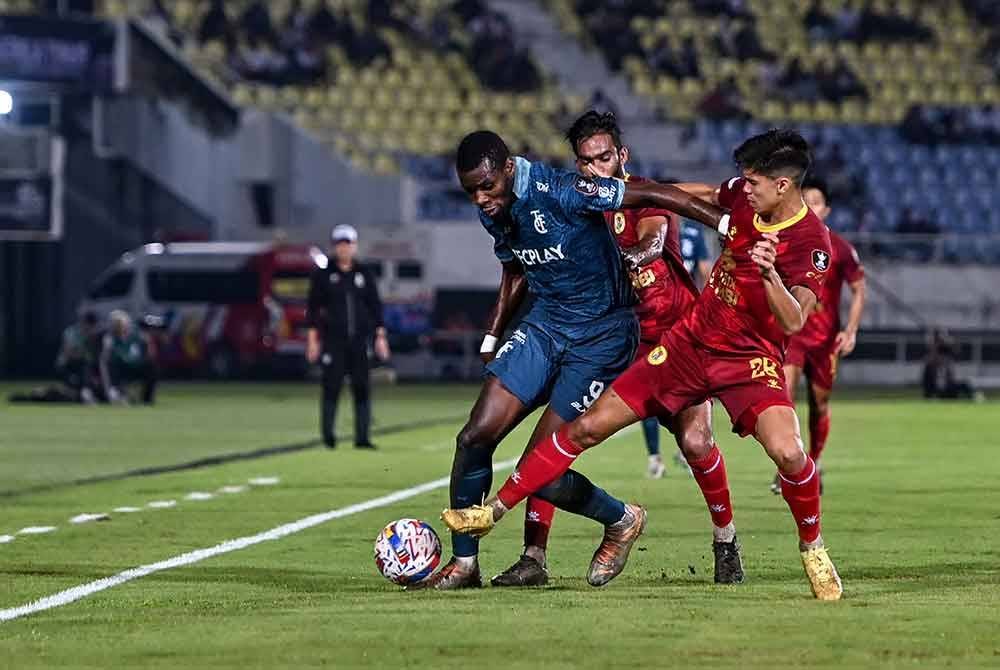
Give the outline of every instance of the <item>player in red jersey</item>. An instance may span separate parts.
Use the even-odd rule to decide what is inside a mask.
[[[625,258],[639,304],[634,308],[640,327],[640,341],[635,360],[643,359],[656,347],[667,330],[690,310],[699,294],[690,275],[685,269],[680,251],[679,217],[669,210],[650,208],[605,212],[605,218]],[[706,500],[713,524],[714,579],[716,583],[742,583],[744,575],[731,507],[730,494],[724,460],[715,443],[711,425],[711,402],[705,401],[664,420],[688,462]],[[577,157],[576,166],[579,173],[590,176],[622,179],[629,183],[641,183],[649,180],[627,175],[628,148],[621,143],[621,132],[614,115],[589,111],[576,120],[566,135]],[[495,586],[539,586],[547,583],[546,546],[554,512],[553,504],[531,496],[526,504],[524,553],[517,562],[490,581]],[[652,422],[653,437],[658,437],[659,419],[651,417],[642,423]],[[650,455],[650,464],[663,466],[658,449]]]
[[[814,461],[804,453],[797,420],[781,368],[788,337],[801,330],[820,293],[830,262],[830,239],[826,227],[804,204],[800,186],[811,160],[808,143],[792,130],[773,130],[746,140],[733,154],[742,174],[715,190],[703,185],[681,186],[690,192],[708,194],[731,211],[724,250],[694,308],[666,334],[657,348],[631,366],[588,411],[530,449],[496,495],[480,506],[445,511],[442,517],[452,530],[483,535],[513,506],[564,472],[585,449],[595,446],[626,426],[648,416],[672,416],[713,396],[721,401],[740,436],[753,434],[780,471],[783,495],[797,524],[801,559],[815,597],[833,601],[842,597],[842,584],[820,535],[820,499]],[[638,534],[622,535],[607,532],[592,561],[589,582],[598,585],[621,571]]]
[[[852,245],[834,232],[830,231],[833,255],[822,294],[802,330],[790,339],[785,355],[784,369],[787,388],[793,400],[803,371],[808,382],[809,424],[809,455],[817,463],[817,477],[821,476],[820,458],[830,431],[830,399],[840,357],[849,355],[854,349],[865,302],[866,288],[864,270],[857,252]],[[820,181],[809,180],[803,187],[804,200],[816,216],[825,221],[830,212],[826,186]],[[842,330],[839,310],[842,286],[846,281],[852,293],[847,323]],[[780,478],[776,475],[770,490],[776,494],[781,493]],[[822,493],[822,478],[819,486]]]

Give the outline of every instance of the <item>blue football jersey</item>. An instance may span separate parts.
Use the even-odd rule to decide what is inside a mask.
[[[694,275],[698,262],[709,259],[708,249],[704,238],[701,226],[685,220],[682,225],[680,233],[680,240],[681,252],[685,268],[690,274]]]
[[[545,317],[566,324],[583,324],[597,318],[632,307],[634,299],[617,246],[601,212],[620,209],[626,184],[620,179],[593,178],[515,157],[514,202],[511,208],[511,224],[505,225],[480,212],[480,221],[493,238],[496,256],[502,263],[517,259],[524,268],[530,291],[536,299],[533,311],[542,310]]]

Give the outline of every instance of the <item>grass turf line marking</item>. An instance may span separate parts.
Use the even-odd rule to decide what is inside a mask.
[[[123,472],[87,477],[69,481],[41,484],[20,489],[0,491],[0,498],[10,498],[73,487],[83,486],[138,477],[154,476],[162,474],[217,466],[239,461],[252,460],[302,451],[319,447],[323,444],[319,438],[303,442],[263,448],[247,452],[239,452],[207,457],[174,465],[156,466],[139,468]],[[372,436],[391,435],[417,429],[464,421],[468,414],[452,416],[438,417],[372,428]]]
[[[185,500],[194,501],[200,501],[212,499],[216,496],[212,493],[195,491],[188,494],[184,497]]]
[[[248,482],[250,485],[259,486],[267,486],[276,485],[280,482],[280,478],[275,476],[268,476],[266,477],[257,477],[249,479]]]
[[[113,509],[114,512],[121,513],[130,513],[141,512],[142,508],[130,506],[123,506],[121,507],[117,507]]]
[[[110,516],[105,513],[82,513],[73,517],[69,521],[73,524],[81,524],[96,521],[102,521],[109,520]]]
[[[175,500],[158,500],[147,503],[147,507],[155,509],[161,509],[174,507],[177,504]]]
[[[0,535],[0,543],[8,543],[14,540],[16,538],[12,535]]]
[[[309,516],[254,535],[227,541],[212,547],[191,551],[166,560],[133,568],[105,578],[71,588],[18,607],[0,610],[0,623],[17,619],[32,614],[66,605],[96,593],[154,573],[185,566],[219,555],[243,549],[267,541],[277,540],[330,521],[390,505],[449,485],[450,477],[442,478],[349,506]],[[516,458],[494,464],[493,471],[510,468],[516,464]]]
[[[56,526],[29,526],[17,531],[16,535],[32,535],[48,533],[56,530]]]
[[[236,494],[245,491],[248,487],[241,485],[226,485],[217,490],[222,493],[229,494]]]

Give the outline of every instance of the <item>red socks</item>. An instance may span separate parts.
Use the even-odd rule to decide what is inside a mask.
[[[782,494],[796,522],[800,539],[804,543],[814,543],[820,534],[820,502],[819,479],[815,461],[807,455],[805,467],[799,472],[794,474],[788,474],[779,472]]]
[[[702,492],[709,509],[713,524],[721,529],[731,523],[733,519],[733,514],[731,509],[730,494],[725,464],[723,457],[717,446],[713,446],[711,452],[702,459],[688,462],[691,467],[693,475]]]
[[[559,431],[540,441],[523,457],[515,470],[498,491],[497,496],[507,509],[511,509],[523,500],[559,477],[571,467],[573,462],[584,450],[567,438],[568,425],[564,425]]]
[[[814,461],[818,461],[827,441],[830,429],[830,413],[824,414],[816,417],[810,412],[810,448],[809,455]]]
[[[551,503],[535,497],[530,497],[527,502],[524,532],[524,547],[534,546],[546,549],[547,541],[555,511],[555,507]]]

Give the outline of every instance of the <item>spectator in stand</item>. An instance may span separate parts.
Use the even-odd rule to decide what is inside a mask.
[[[308,35],[304,42],[292,49],[287,73],[285,79],[289,84],[311,84],[323,79],[326,75],[327,66],[325,55],[317,40]]]
[[[750,115],[745,109],[740,91],[734,78],[730,77],[726,81],[721,83],[703,98],[698,107],[699,112],[708,118],[717,119],[749,119]]]
[[[307,31],[326,43],[332,43],[336,42],[343,43],[349,42],[353,36],[353,29],[347,17],[338,18],[330,8],[328,0],[324,0],[317,5],[307,23]]]
[[[225,4],[223,0],[212,0],[209,8],[202,18],[198,29],[197,38],[201,45],[214,40],[220,40],[225,41],[232,33],[232,29],[225,8]]]
[[[292,0],[282,28],[280,39],[282,47],[289,50],[297,49],[307,43],[309,18],[301,0]]]
[[[809,8],[804,17],[804,23],[808,32],[810,39],[817,40],[823,40],[828,39],[834,36],[836,29],[836,21],[834,17],[824,11],[821,0],[813,0]]]
[[[269,40],[275,39],[276,35],[272,22],[270,12],[266,3],[261,0],[255,0],[247,6],[240,19],[240,25],[245,35],[250,39]]]

